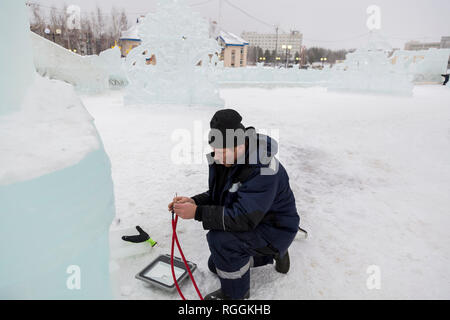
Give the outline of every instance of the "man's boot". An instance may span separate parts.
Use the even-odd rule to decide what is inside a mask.
[[[275,268],[277,272],[285,274],[289,271],[290,267],[290,261],[288,251],[286,251],[285,255],[281,258],[279,257],[275,258],[276,263]]]
[[[232,298],[224,294],[221,289],[219,289],[215,291],[211,293],[210,293],[204,297],[204,300],[233,300]],[[248,290],[243,299],[248,299],[249,297],[249,292]]]

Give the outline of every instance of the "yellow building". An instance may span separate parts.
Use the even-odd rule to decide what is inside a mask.
[[[225,67],[246,67],[247,63],[248,42],[245,40],[229,32],[220,31],[217,40],[219,44],[223,48],[219,59],[223,60]]]
[[[132,27],[126,31],[122,32],[121,36],[119,40],[119,45],[121,49],[121,53],[122,57],[126,57],[129,52],[130,51],[141,44],[141,40],[138,35],[138,30],[139,24],[137,24]]]

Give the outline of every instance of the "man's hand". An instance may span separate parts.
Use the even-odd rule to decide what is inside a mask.
[[[190,203],[195,204],[195,201],[189,197],[177,196],[178,197],[174,197],[172,202],[168,204],[168,211],[172,211],[174,203]]]
[[[180,218],[187,219],[194,219],[197,206],[197,205],[194,204],[190,202],[185,202],[183,203],[175,203],[174,206],[174,211]]]

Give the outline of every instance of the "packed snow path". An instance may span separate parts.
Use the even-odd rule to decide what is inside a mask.
[[[221,89],[227,107],[238,109],[245,125],[268,130],[279,129],[280,160],[286,167],[301,217],[301,225],[309,231],[308,240],[295,240],[290,249],[291,269],[287,275],[278,274],[271,265],[251,270],[251,299],[311,299],[450,298],[450,232],[450,89],[442,86],[415,86],[413,97],[399,97],[330,93],[322,88],[288,88],[266,89],[259,88]],[[124,107],[123,92],[115,91],[102,95],[81,97],[93,118],[111,159],[116,201],[117,216],[111,230],[140,225],[159,243],[146,254],[116,260],[120,266],[119,293],[121,299],[179,299],[177,293],[168,293],[134,279],[134,275],[160,254],[170,253],[171,237],[170,215],[167,206],[174,194],[192,196],[207,189],[207,163],[201,154],[202,164],[175,165],[171,160],[171,152],[177,141],[171,141],[174,129],[184,129],[194,132],[195,123],[202,125],[202,132],[206,133],[215,108],[153,105]],[[198,264],[199,268],[194,274],[201,291],[206,294],[219,287],[219,280],[206,268],[209,252],[202,224],[193,220],[180,220],[178,232],[182,247],[188,259]],[[372,264],[380,269],[380,289],[368,290],[367,281],[372,274]],[[189,299],[198,299],[188,279],[181,289]]]

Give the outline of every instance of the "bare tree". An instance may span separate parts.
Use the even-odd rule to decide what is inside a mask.
[[[41,7],[37,4],[30,4],[31,15],[30,24],[30,29],[41,36],[45,37],[72,51],[75,50],[80,54],[98,54],[112,46],[120,38],[121,32],[128,28],[128,21],[125,9],[119,10],[113,6],[110,15],[104,14],[101,8],[97,7],[95,11],[81,15],[81,30],[68,29],[67,22],[68,18],[67,7],[64,3],[64,9],[51,8],[47,16],[41,11]],[[45,35],[45,29],[49,28],[51,34]],[[57,34],[56,30],[61,30]]]
[[[50,11],[48,28],[49,28],[50,33],[49,35],[51,40],[56,43],[61,43],[60,34],[57,33],[57,29],[61,31],[61,24],[60,26],[61,21],[60,17],[64,14],[60,11],[53,7]]]
[[[67,6],[68,5],[64,4],[63,8],[60,12],[59,16],[58,17],[58,24],[60,27],[61,31],[60,44],[65,47],[68,48],[68,42],[67,23],[68,18],[67,11]]]
[[[257,48],[254,46],[249,46],[247,50],[247,64],[251,65],[255,65],[254,64],[256,60],[256,58]]]
[[[106,26],[102,10],[98,6],[96,9],[96,14],[98,30],[97,39],[97,53],[99,53],[104,50],[105,46],[105,32]]]
[[[120,14],[118,10],[114,7],[112,7],[111,12],[111,25],[109,35],[111,38],[111,40],[118,40],[118,39],[120,36],[120,30],[121,32],[120,25]]]
[[[42,36],[44,36],[45,23],[45,19],[40,9],[40,7],[33,4],[31,4],[32,18],[30,23],[30,27],[32,31]]]
[[[308,62],[308,63],[319,62],[321,58],[327,58],[327,62],[330,63],[335,63],[337,59],[338,60],[344,60],[346,55],[349,52],[345,50],[335,50],[335,51],[328,49],[317,47],[312,47],[307,49],[306,54]]]
[[[93,47],[94,39],[92,21],[87,14],[81,17],[81,37],[83,45],[83,50],[81,51],[88,55],[92,55],[93,53]]]
[[[123,9],[121,13],[120,24],[120,30],[123,31],[127,30],[128,28],[128,21],[127,16],[124,9]]]

